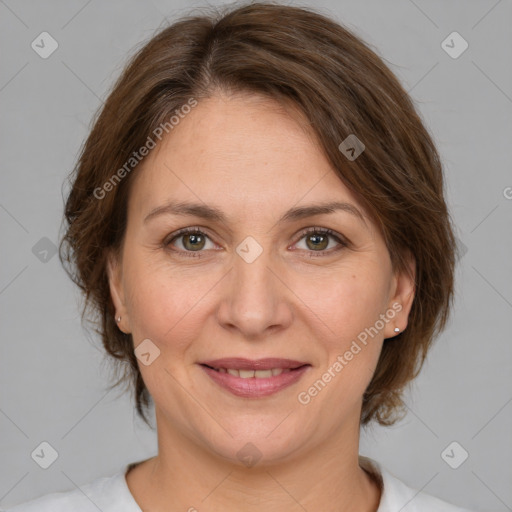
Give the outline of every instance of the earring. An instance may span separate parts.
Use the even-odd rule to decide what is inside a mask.
[[[121,321],[121,316],[118,316],[120,317],[116,317],[118,318],[116,319],[118,323]]]
[[[395,333],[397,333],[401,330],[397,327],[395,327],[394,330]]]

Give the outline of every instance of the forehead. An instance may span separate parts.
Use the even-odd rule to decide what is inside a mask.
[[[133,208],[141,214],[171,199],[187,199],[221,205],[224,210],[261,213],[263,209],[284,209],[302,200],[309,202],[317,200],[332,201],[345,200],[357,204],[356,199],[342,182],[322,152],[304,117],[296,110],[272,100],[256,96],[239,95],[235,96],[216,96],[200,101],[162,140],[137,168],[130,199]]]

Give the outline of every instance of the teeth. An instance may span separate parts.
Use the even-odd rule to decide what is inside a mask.
[[[265,370],[245,370],[218,368],[217,370],[221,373],[227,373],[233,376],[246,379],[247,378],[268,378],[279,375],[283,373],[292,371],[289,369],[276,368]]]
[[[272,376],[272,370],[270,369],[268,370],[258,370],[254,372],[254,376],[257,378],[268,378]]]

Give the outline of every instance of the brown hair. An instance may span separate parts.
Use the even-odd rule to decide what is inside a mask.
[[[71,178],[71,189],[64,209],[68,228],[61,242],[60,257],[68,273],[86,295],[82,318],[89,312],[108,354],[120,363],[115,367],[124,371],[115,386],[124,382],[133,388],[137,412],[148,423],[145,412],[151,400],[138,368],[131,335],[122,333],[116,325],[106,270],[107,249],[120,250],[126,226],[128,193],[134,172],[127,172],[111,187],[104,186],[147,141],[150,135],[193,98],[198,101],[219,91],[256,93],[296,105],[305,116],[338,177],[355,193],[384,236],[394,269],[407,271],[405,256],[409,251],[416,260],[415,293],[407,329],[384,343],[376,371],[364,395],[361,416],[362,426],[374,420],[383,425],[392,425],[405,408],[402,396],[405,385],[417,376],[433,340],[446,324],[452,302],[456,245],[444,197],[442,167],[436,148],[405,90],[379,56],[351,32],[325,16],[304,8],[257,2],[206,15],[190,15],[157,32],[131,59],[96,117]],[[350,162],[337,146],[352,133],[366,145],[363,154]]]

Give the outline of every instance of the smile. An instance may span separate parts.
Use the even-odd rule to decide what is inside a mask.
[[[250,370],[218,368],[212,368],[221,373],[227,373],[233,376],[244,378],[267,378],[279,375],[284,372],[290,372],[290,369],[277,368],[273,368],[268,370]]]
[[[228,358],[219,360],[203,362],[199,365],[215,384],[228,391],[233,395],[245,398],[260,398],[272,395],[298,382],[311,366],[307,363],[285,359],[271,358],[256,360],[251,360],[239,358]]]

